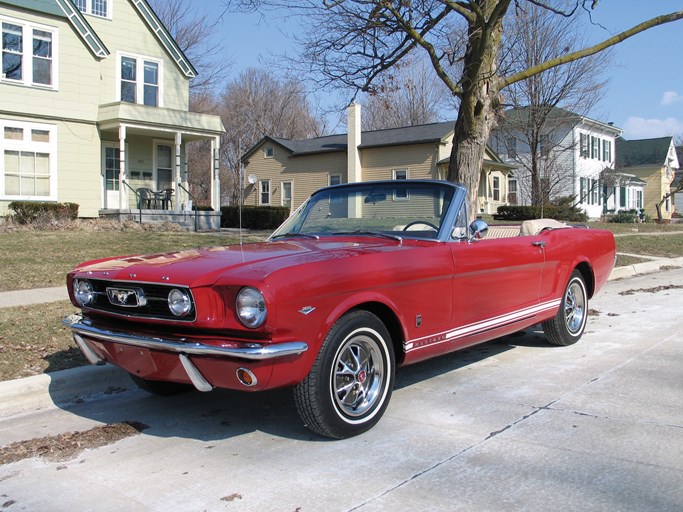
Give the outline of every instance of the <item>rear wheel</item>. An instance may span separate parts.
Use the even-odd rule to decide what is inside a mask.
[[[374,314],[364,311],[354,311],[344,316],[335,323],[328,333],[309,375],[294,388],[294,395],[298,413],[308,428],[323,436],[340,439],[355,436],[372,428],[380,419],[387,407],[392,393],[395,365],[393,348],[389,334],[385,326]]]
[[[130,374],[130,377],[139,388],[156,395],[166,396],[170,396],[191,391],[195,388],[188,384],[174,382],[150,380],[142,378],[136,375]]]
[[[588,298],[585,283],[582,275],[578,270],[574,270],[567,285],[558,311],[555,317],[543,323],[542,326],[549,342],[554,345],[567,346],[576,343],[581,337],[585,329],[587,317]]]

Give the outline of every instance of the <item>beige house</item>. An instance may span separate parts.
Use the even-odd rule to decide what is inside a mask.
[[[245,205],[284,206],[295,210],[313,191],[325,186],[350,182],[399,179],[445,179],[452,148],[454,121],[392,129],[361,132],[360,126],[360,106],[354,103],[349,108],[349,133],[309,139],[296,140],[265,137],[241,157],[244,167]],[[513,167],[502,162],[489,147],[481,173],[479,197],[479,213],[495,213],[500,205],[507,204],[509,194],[507,177]]]
[[[674,181],[676,172],[680,167],[672,136],[658,138],[633,140],[617,139],[616,144],[616,170],[637,177],[647,183],[644,196],[644,207],[646,215],[654,219],[658,219],[658,207],[660,211],[662,219],[671,219],[674,208],[673,198],[671,194],[671,186]]]
[[[2,71],[0,85],[0,215],[7,214],[7,204],[15,200],[74,202],[80,205],[79,215],[87,218],[113,212],[126,213],[138,208],[161,208],[173,212],[185,208],[190,201],[185,154],[186,143],[196,140],[210,140],[213,154],[218,154],[220,135],[224,130],[219,117],[189,112],[189,81],[196,75],[196,71],[145,0],[6,0],[0,3],[0,22],[2,29]],[[219,209],[218,159],[211,159],[215,169],[204,171],[212,184],[212,207]],[[159,194],[146,198],[139,189],[148,189]]]

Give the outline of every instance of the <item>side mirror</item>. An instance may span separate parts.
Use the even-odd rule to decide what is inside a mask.
[[[470,235],[469,237],[469,241],[477,240],[482,239],[486,236],[489,228],[487,223],[482,220],[478,219],[473,221],[470,225],[469,230]]]

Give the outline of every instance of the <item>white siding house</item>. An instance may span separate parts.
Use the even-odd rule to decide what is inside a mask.
[[[599,218],[606,210],[610,200],[602,178],[615,169],[615,140],[623,131],[611,125],[581,116],[563,109],[553,108],[548,115],[545,122],[535,136],[530,136],[528,119],[532,116],[529,109],[513,109],[506,111],[499,124],[492,134],[490,145],[505,161],[518,167],[510,178],[509,188],[517,190],[517,204],[524,205],[532,204],[533,193],[538,194],[537,202],[551,202],[559,197],[574,196],[577,204],[592,218]],[[535,193],[532,186],[532,169],[536,169],[539,181]],[[642,184],[629,182],[631,187],[642,188]]]

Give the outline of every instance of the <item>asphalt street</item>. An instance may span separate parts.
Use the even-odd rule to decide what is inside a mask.
[[[140,434],[57,462],[35,457],[0,466],[0,508],[10,511],[294,511],[676,511],[683,511],[683,328],[679,319],[683,299],[683,268],[611,281],[593,301],[586,335],[572,347],[548,347],[541,332],[533,330],[399,370],[396,389],[386,414],[376,427],[360,437],[332,442],[313,435],[301,425],[288,390],[257,394],[227,392],[197,393],[162,399],[132,388],[124,376],[105,366],[78,371],[89,376],[89,391],[67,390],[76,373],[46,376],[48,395],[0,409],[0,445],[129,420],[150,426]]]

